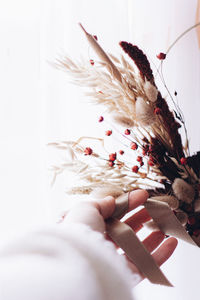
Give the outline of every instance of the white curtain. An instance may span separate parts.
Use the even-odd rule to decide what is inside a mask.
[[[45,1],[5,0],[0,2],[0,38],[1,44],[0,51],[1,105],[0,116],[1,145],[0,168],[1,179],[0,236],[4,239],[13,236],[38,224],[48,222],[67,205],[65,190],[66,183],[71,179],[65,175],[60,177],[53,188],[49,188],[50,182],[47,170],[54,158],[47,149],[46,144],[51,141],[67,139],[74,139],[84,135],[98,135],[98,130],[95,126],[98,109],[87,104],[79,88],[70,85],[65,74],[53,68],[49,62],[53,62],[58,55],[65,53],[78,59],[81,55],[91,58],[91,53],[77,23],[82,22],[89,32],[97,35],[100,43],[107,51],[119,54],[121,50],[117,43],[121,40],[126,40],[138,45],[147,53],[152,63],[157,63],[156,54],[165,51],[178,35],[195,23],[198,18],[199,1],[177,0],[160,1],[156,0],[103,0],[99,1],[85,0],[51,0]],[[184,113],[189,134],[192,152],[200,149],[199,125],[200,67],[200,55],[197,30],[193,30],[177,43],[166,59],[164,67],[164,74],[168,87],[172,93],[176,90],[178,94],[179,103]],[[194,300],[198,299],[198,288],[199,284],[198,271],[200,267],[200,250],[180,242],[176,252],[163,269],[175,286],[171,289],[151,285],[145,281],[136,289],[139,299],[177,299],[188,300],[191,296]]]

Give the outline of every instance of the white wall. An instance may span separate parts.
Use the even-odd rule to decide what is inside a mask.
[[[154,62],[158,62],[154,56],[161,51],[165,51],[171,42],[184,30],[195,23],[197,1],[179,0],[158,1],[154,0],[114,0],[104,1],[80,0],[76,1],[66,0],[31,1],[19,0],[5,0],[0,2],[0,77],[1,81],[0,96],[0,133],[1,141],[0,174],[1,183],[0,196],[0,232],[1,240],[11,237],[40,223],[48,222],[66,205],[65,184],[71,179],[67,176],[61,176],[53,188],[49,189],[50,177],[46,170],[55,154],[49,154],[46,149],[46,143],[57,140],[76,138],[82,135],[95,135],[99,133],[95,126],[97,109],[91,107],[86,104],[79,89],[67,83],[67,78],[65,74],[54,69],[47,62],[53,61],[58,54],[64,52],[75,57],[81,55],[90,57],[91,53],[77,24],[80,20],[92,34],[97,34],[99,41],[104,48],[116,54],[120,53],[118,42],[122,40],[127,40],[142,47]],[[194,30],[178,43],[169,55],[164,68],[166,80],[171,91],[177,90],[181,107],[184,112],[191,142],[192,151],[200,149],[199,124],[198,118],[200,89],[199,83],[200,75],[200,54],[197,41],[196,31]],[[150,294],[152,299],[177,299],[188,300],[192,294],[193,300],[198,299],[198,270],[200,266],[200,253],[198,249],[180,242],[179,246],[174,255],[164,267],[165,272],[176,287],[172,289],[168,289],[151,285],[145,281],[137,288],[138,299],[146,299]]]

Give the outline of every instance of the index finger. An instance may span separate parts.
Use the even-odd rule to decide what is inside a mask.
[[[130,211],[145,203],[147,200],[149,196],[148,192],[145,190],[138,190],[140,189],[132,191],[131,191],[128,196],[129,205],[128,207],[128,211]]]

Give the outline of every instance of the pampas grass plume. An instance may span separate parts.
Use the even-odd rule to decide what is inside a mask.
[[[139,97],[138,97],[136,101],[135,108],[136,106],[136,119],[140,125],[144,126],[148,126],[152,125],[153,122],[154,124],[155,118],[152,107],[148,104],[147,103],[143,98]]]
[[[174,193],[178,199],[183,201],[187,203],[191,203],[193,201],[195,194],[195,192],[192,186],[182,179],[178,178],[176,178],[172,186]]]
[[[113,120],[120,125],[124,127],[126,127],[130,128],[134,126],[134,121],[131,119],[123,115],[117,114],[113,114],[112,117]]]
[[[157,100],[158,91],[157,88],[148,81],[146,81],[144,85],[144,90],[147,97],[149,101],[154,102]]]

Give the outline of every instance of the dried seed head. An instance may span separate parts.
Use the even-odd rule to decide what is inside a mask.
[[[126,129],[124,133],[126,135],[130,135],[131,133],[132,132],[128,129]]]
[[[136,118],[139,124],[144,126],[148,126],[153,125],[151,124],[155,122],[155,118],[153,108],[148,104],[147,103],[143,98],[139,97],[138,97],[136,101],[136,106],[135,104],[136,112]]]
[[[175,214],[180,223],[184,226],[184,224],[185,226],[188,220],[188,217],[186,213],[182,211],[177,211]]]
[[[161,52],[161,54],[160,52],[157,56],[158,59],[163,60],[166,58],[166,54]]]
[[[114,196],[112,197],[116,198],[124,193],[121,188],[119,188],[116,186],[112,187],[114,186],[103,186],[105,187],[101,187],[94,189],[90,195],[91,195],[93,199],[102,199],[108,196]]]
[[[109,160],[113,162],[117,159],[116,158],[117,154],[116,153],[113,153],[109,154]]]
[[[180,163],[183,165],[186,165],[187,163],[187,158],[183,157],[180,159]]]
[[[112,134],[112,130],[107,130],[105,133],[106,136],[110,136]]]
[[[194,208],[195,212],[200,212],[200,198],[199,198],[195,201]]]
[[[144,85],[144,90],[147,97],[149,101],[154,102],[157,100],[158,91],[156,87],[149,82],[151,81],[146,81]]]
[[[84,154],[86,155],[90,155],[94,152],[93,151],[90,147],[86,147],[84,150]]]
[[[137,143],[133,142],[131,144],[131,149],[133,150],[137,150],[138,148],[138,147]]]
[[[178,199],[183,201],[187,203],[191,203],[193,200],[195,195],[195,191],[192,186],[182,179],[178,178],[176,178],[172,186],[174,193]]]
[[[139,162],[142,162],[142,156],[137,156],[137,159],[135,159]]]
[[[112,117],[113,121],[124,127],[128,127],[130,128],[134,126],[134,121],[131,119],[125,116],[117,114],[113,114]]]
[[[112,161],[109,161],[108,164],[111,168],[112,167],[116,164]]]
[[[177,198],[173,196],[164,195],[162,196],[155,196],[151,198],[162,202],[168,203],[167,204],[173,209],[177,209],[179,206],[179,200]]]
[[[132,167],[132,172],[137,173],[138,173],[139,167],[136,165]]]
[[[161,109],[158,107],[157,106],[154,110],[154,114],[158,115],[161,114]]]
[[[103,116],[100,116],[98,121],[101,122],[103,122],[104,118]]]

